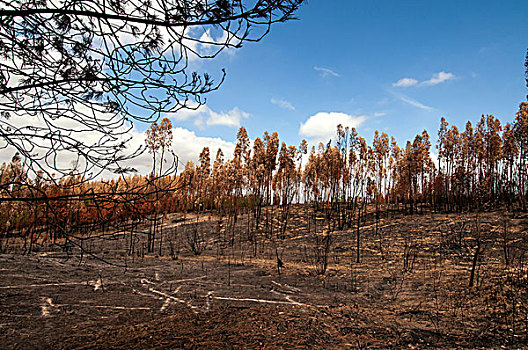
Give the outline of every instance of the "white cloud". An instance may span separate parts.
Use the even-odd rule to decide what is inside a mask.
[[[52,122],[56,128],[62,128],[62,135],[67,135],[82,142],[87,146],[93,145],[97,147],[106,140],[106,145],[110,147],[125,141],[126,148],[119,154],[132,154],[137,150],[145,147],[146,134],[137,130],[134,126],[130,131],[125,126],[115,130],[115,140],[94,131],[89,131],[71,118],[63,117]],[[231,157],[235,144],[219,138],[198,136],[194,131],[175,126],[172,130],[173,135],[172,150],[178,157],[180,162],[178,170],[183,170],[182,165],[189,161],[197,161],[200,153],[205,146],[209,147],[213,160],[218,148],[222,149],[226,157]],[[153,160],[152,155],[145,151],[134,158],[118,163],[123,168],[128,167],[136,169],[139,174],[146,175],[152,170]],[[39,118],[27,115],[19,115],[13,114],[9,120],[1,120],[2,128],[6,128],[8,122],[13,128],[38,127],[45,128],[46,124]],[[49,156],[46,160],[55,162],[55,166],[66,171],[72,168],[76,155],[75,151],[60,150]],[[39,157],[43,157],[51,146],[51,140],[36,138],[34,142],[34,147],[31,152],[35,156],[35,160]],[[0,146],[2,150],[0,154],[0,163],[9,162],[16,151],[14,147],[7,145],[6,138],[0,138]],[[93,176],[109,178],[118,176],[108,171],[104,171],[99,175],[100,168],[95,168],[90,170]],[[163,170],[167,170],[172,161],[170,152],[166,152]],[[57,172],[46,165],[44,161],[40,159],[39,163],[48,172]],[[243,117],[244,113],[236,108],[229,113]],[[186,110],[187,116],[180,116],[180,121],[198,112]],[[212,111],[203,105],[204,110],[213,116],[223,116]],[[85,162],[81,159],[77,170],[83,171]],[[106,115],[98,113],[97,116],[101,119]]]
[[[241,110],[237,107],[227,112],[223,112],[219,113],[214,111],[206,105],[197,106],[197,104],[190,107],[195,109],[183,109],[177,112],[168,115],[169,118],[179,121],[184,121],[194,117],[194,125],[201,128],[205,125],[204,124],[209,126],[214,125],[222,125],[235,128],[241,126],[241,120],[250,117],[250,114]]]
[[[209,113],[210,109],[205,105],[200,105],[197,103],[190,101],[187,104],[188,108],[184,108],[175,113],[168,113],[166,117],[179,121],[185,121],[191,118],[199,118],[199,117]]]
[[[122,126],[118,124],[111,114],[106,114],[82,105],[76,105],[77,114],[66,112],[55,119],[49,118],[45,119],[27,114],[23,112],[13,113],[9,119],[0,119],[0,128],[4,133],[4,137],[0,137],[0,162],[9,162],[17,150],[23,154],[27,155],[27,162],[33,166],[33,171],[42,170],[51,174],[68,173],[72,171],[82,172],[86,177],[95,176],[101,170],[92,163],[87,163],[86,155],[92,159],[101,157],[96,163],[103,164],[110,159],[111,154],[105,152],[119,149],[121,145],[131,137],[128,130],[131,125],[125,122]],[[100,123],[96,126],[92,125],[96,119]],[[119,152],[120,155],[133,152]],[[27,137],[18,137],[25,134]]]
[[[443,72],[436,73],[432,75],[434,76],[430,79],[421,83],[421,85],[426,85],[430,86],[435,85],[442,83],[446,81],[455,79],[457,77],[452,73],[450,73],[442,71]]]
[[[415,107],[425,110],[434,110],[434,108],[423,104],[407,96],[403,95],[397,95],[397,98],[403,102],[404,102]]]
[[[299,135],[318,140],[327,141],[335,136],[338,124],[340,124],[344,127],[358,127],[366,120],[366,116],[355,116],[343,113],[335,112],[320,112],[310,117],[300,125],[299,131]]]
[[[431,86],[439,84],[444,82],[450,80],[456,79],[456,76],[452,73],[442,71],[437,73],[436,73],[428,80],[420,82],[413,78],[403,78],[392,84],[393,87],[405,87],[418,86],[416,85],[423,86]]]
[[[338,77],[340,77],[340,74],[328,68],[316,66],[314,66],[313,69],[321,73],[321,76],[324,78],[331,76]]]
[[[198,44],[199,54],[204,56],[215,55],[217,51],[221,49],[224,52],[230,55],[234,55],[236,51],[234,48],[241,44],[240,39],[235,36],[231,33],[225,30],[221,30],[221,33],[216,32],[217,36],[215,38],[211,32],[211,28],[206,29],[199,39]]]
[[[288,101],[283,99],[279,99],[271,98],[270,102],[284,109],[287,109],[293,111],[295,110],[295,107]]]
[[[392,84],[393,87],[407,87],[414,86],[418,84],[418,82],[416,79],[410,78],[403,78]]]
[[[239,127],[241,120],[245,118],[249,118],[249,114],[241,110],[237,107],[226,113],[217,113],[209,109],[209,117],[206,122],[207,125],[222,125],[230,127]]]
[[[194,131],[178,127],[173,129],[173,133],[174,137],[173,142],[173,151],[179,156],[182,163],[184,163],[190,160],[196,162],[197,162],[200,153],[204,147],[209,147],[212,159],[213,161],[218,148],[221,148],[226,158],[231,157],[235,146],[234,143],[226,141],[220,138],[207,137],[197,136]]]

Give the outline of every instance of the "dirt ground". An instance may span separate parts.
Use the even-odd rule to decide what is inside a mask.
[[[527,347],[528,331],[527,293],[528,289],[527,265],[524,261],[527,244],[528,218],[522,215],[502,212],[481,213],[477,222],[476,214],[437,214],[382,216],[377,232],[373,220],[362,223],[360,231],[360,263],[356,262],[356,228],[332,233],[326,274],[318,274],[316,258],[319,246],[313,235],[302,231],[303,208],[299,207],[292,213],[291,226],[284,239],[263,236],[252,241],[241,239],[226,245],[215,233],[217,218],[177,220],[166,219],[161,253],[147,253],[142,249],[129,254],[130,238],[141,233],[95,236],[84,244],[93,254],[82,254],[75,248],[65,251],[57,246],[43,246],[27,256],[14,251],[0,256],[0,347],[9,349],[90,348],[138,349],[143,348],[225,349],[270,348],[516,348]],[[189,242],[189,232],[203,232],[203,252],[194,255]],[[473,264],[475,269],[473,286],[468,287]],[[277,272],[277,254],[285,266]],[[241,230],[248,224],[241,219],[238,224]]]

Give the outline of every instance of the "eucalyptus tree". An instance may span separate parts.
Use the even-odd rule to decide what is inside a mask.
[[[389,161],[388,172],[388,183],[389,181],[387,196],[388,194],[388,203],[393,203],[398,205],[398,198],[397,194],[395,190],[396,178],[398,174],[398,165],[401,159],[402,151],[394,137],[391,137],[391,148]]]
[[[387,173],[387,168],[390,155],[390,148],[388,135],[385,133],[380,133],[376,129],[373,140],[373,152],[374,160],[372,164],[374,168],[373,170],[374,178],[376,182],[375,202],[376,212],[376,234],[378,230],[381,202],[387,185],[386,180],[388,172]]]
[[[167,118],[163,118],[162,123],[153,122],[150,127],[146,132],[146,137],[145,142],[149,153],[153,154],[153,167],[152,174],[154,177],[158,176],[156,172],[156,156],[160,150],[161,150],[159,171],[159,176],[162,176],[165,152],[169,151],[172,155],[173,153],[170,149],[173,139],[172,129],[172,125],[171,121]]]
[[[513,128],[511,124],[507,123],[504,127],[502,137],[502,155],[504,170],[503,169],[502,183],[504,187],[502,193],[502,197],[507,201],[509,210],[513,204],[514,190],[514,173],[516,168],[519,151],[518,145],[517,145]]]
[[[278,161],[278,168],[273,178],[273,189],[275,193],[282,212],[281,218],[282,224],[279,237],[284,239],[289,216],[290,206],[296,195],[298,189],[299,175],[295,162],[298,152],[297,148],[294,146],[287,146],[285,142],[283,142],[279,152]]]
[[[210,180],[211,174],[211,167],[210,152],[209,147],[204,147],[202,151],[199,156],[199,165],[197,170],[197,174],[198,178],[197,183],[198,189],[197,187],[199,201],[200,201],[198,210],[200,211],[211,208],[211,202],[210,198],[211,192]]]
[[[499,170],[499,162],[502,155],[502,138],[501,136],[502,128],[500,120],[491,115],[483,116],[478,124],[478,129],[482,128],[484,137],[484,160],[485,168],[484,172],[486,180],[489,184],[489,198],[493,200],[496,199],[499,176],[497,174]]]
[[[528,102],[524,102],[520,104],[513,126],[514,131],[519,151],[519,164],[517,186],[518,193],[520,202],[523,210],[527,209],[526,199],[528,182],[528,172],[527,168],[528,152]]]

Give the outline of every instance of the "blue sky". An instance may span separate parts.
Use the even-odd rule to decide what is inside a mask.
[[[370,141],[376,129],[395,137],[400,145],[424,129],[428,130],[434,141],[441,116],[445,116],[450,124],[456,124],[462,129],[467,120],[477,121],[482,114],[493,114],[504,122],[512,121],[519,104],[526,96],[523,67],[528,41],[528,1],[390,1],[310,0],[298,11],[297,20],[274,26],[270,34],[258,43],[246,43],[242,49],[221,54],[216,60],[199,64],[199,69],[218,77],[221,68],[226,68],[227,78],[221,89],[208,95],[207,106],[209,115],[228,116],[228,125],[207,124],[207,116],[194,115],[173,119],[174,126],[186,129],[197,136],[218,138],[230,142],[234,141],[239,124],[245,126],[251,138],[262,136],[264,131],[278,131],[281,139],[296,146],[303,139],[326,139],[327,126],[339,119],[356,125],[360,134]]]

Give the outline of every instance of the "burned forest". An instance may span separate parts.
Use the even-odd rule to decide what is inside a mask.
[[[244,125],[249,115],[237,108],[222,114],[206,107],[206,96],[219,90],[229,76],[222,68],[216,77],[193,71],[205,61],[215,61],[246,44],[259,42],[280,23],[293,21],[306,3],[301,0],[273,1],[154,1],[132,0],[102,1],[0,1],[0,152],[12,159],[0,165],[0,348],[71,349],[198,349],[295,348],[326,349],[525,348],[528,343],[528,102],[521,102],[514,116],[484,114],[462,125],[440,116],[437,130],[412,130],[415,138],[397,141],[383,125],[368,132],[349,123],[331,124],[333,137],[289,144],[279,128],[252,138]],[[223,122],[237,130],[232,149],[204,146],[187,161],[178,155],[182,132],[176,124],[206,112],[210,118],[195,119],[197,129]],[[425,87],[456,79],[452,73],[441,72],[426,82],[404,77],[392,87]],[[339,79],[341,74],[324,67],[313,66],[321,80]],[[292,113],[297,110],[289,101],[272,98],[271,103]],[[400,94],[397,98],[427,112],[434,109]],[[150,171],[137,171],[134,160],[149,159]],[[523,78],[528,88],[528,51]],[[140,144],[132,144],[134,132],[140,136]]]
[[[239,129],[233,158],[225,159],[220,148],[212,158],[209,148],[202,149],[197,165],[189,161],[178,175],[160,177],[161,168],[146,176],[135,175],[107,181],[84,181],[78,177],[65,177],[56,183],[44,177],[30,178],[17,155],[1,168],[2,190],[1,226],[3,321],[31,333],[37,347],[41,338],[64,341],[64,346],[113,347],[145,346],[198,347],[248,346],[258,338],[262,345],[340,347],[408,346],[467,347],[504,344],[518,346],[526,342],[528,331],[527,279],[526,152],[528,104],[522,103],[513,123],[504,125],[492,115],[483,116],[474,128],[469,121],[462,132],[442,118],[438,134],[438,160],[432,161],[427,130],[401,148],[384,133],[375,132],[371,146],[353,129],[338,126],[335,140],[308,151],[305,140],[298,147],[281,144],[277,132],[250,141],[244,128]],[[155,125],[146,141],[153,153],[170,143],[171,135]],[[36,318],[62,329],[58,334],[42,334],[49,331]],[[113,321],[108,326],[95,316],[102,314]],[[81,322],[78,330],[61,323]]]

